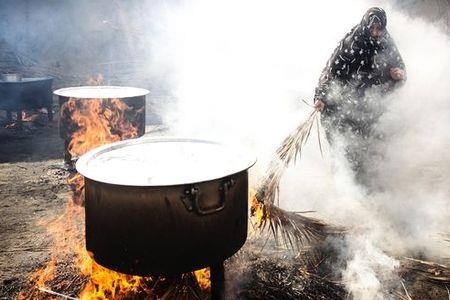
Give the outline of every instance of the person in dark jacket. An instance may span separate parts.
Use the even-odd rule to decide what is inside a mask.
[[[383,9],[375,7],[367,11],[359,24],[354,27],[342,40],[327,63],[321,75],[314,97],[316,109],[322,111],[322,123],[329,141],[332,145],[338,135],[342,136],[346,144],[346,156],[352,168],[356,173],[356,179],[362,182],[367,172],[366,168],[370,144],[369,140],[373,137],[376,123],[383,111],[382,104],[382,98],[405,80],[405,65],[395,44],[386,29],[387,21],[386,13]]]

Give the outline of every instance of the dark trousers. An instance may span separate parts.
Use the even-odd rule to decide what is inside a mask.
[[[380,156],[377,146],[378,146],[381,137],[373,131],[376,123],[366,122],[360,122],[353,120],[339,117],[339,114],[332,114],[325,112],[322,115],[322,124],[329,144],[333,147],[338,137],[344,139],[344,146],[345,156],[354,174],[355,181],[370,191],[378,188],[376,182],[376,171],[374,166],[376,161]]]

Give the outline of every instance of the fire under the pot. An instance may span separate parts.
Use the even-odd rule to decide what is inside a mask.
[[[103,144],[142,136],[145,132],[145,96],[150,92],[144,89],[129,87],[107,86],[85,86],[60,89],[53,93],[59,96],[60,116],[60,137],[64,140],[65,150],[65,161],[70,167],[73,160],[93,148]]]
[[[0,110],[6,110],[8,127],[20,127],[22,122],[33,121],[33,117],[29,112],[35,111],[37,116],[34,116],[36,119],[41,112],[45,111],[45,115],[49,122],[53,121],[52,98],[52,89],[53,77],[48,76],[42,77],[23,77],[22,74],[16,73],[12,73],[8,74],[0,74]],[[16,121],[13,123],[13,112],[15,112],[16,117]]]
[[[82,176],[75,172],[70,172],[67,181],[72,191],[63,213],[53,220],[42,220],[40,224],[46,228],[53,240],[51,250],[51,259],[42,267],[33,272],[30,278],[30,286],[19,294],[18,299],[47,299],[50,295],[58,296],[58,290],[64,290],[70,287],[78,293],[73,295],[59,294],[67,298],[91,299],[132,298],[159,298],[165,295],[170,298],[186,297],[190,299],[205,298],[211,287],[209,268],[167,278],[157,277],[143,277],[115,272],[96,263],[86,250],[84,240],[84,181]],[[72,154],[78,156],[95,147],[115,141],[139,136],[144,132],[145,108],[145,99],[121,98],[101,98],[105,97],[139,95],[128,93],[133,90],[143,93],[143,89],[126,88],[107,91],[102,87],[85,87],[81,93],[79,88],[64,90],[56,91],[62,92],[60,98],[68,118],[62,127],[68,124],[71,133],[66,136]],[[94,96],[99,98],[80,98]],[[78,90],[76,93],[72,94],[73,90]],[[129,121],[137,119],[136,123]]]
[[[146,138],[119,142],[97,148],[80,157],[77,163],[77,169],[85,178],[86,247],[96,262],[103,266],[126,274],[139,275],[172,276],[211,266],[212,294],[213,299],[222,299],[224,284],[224,272],[223,261],[230,257],[242,247],[247,237],[248,191],[248,170],[256,161],[242,149],[208,141],[178,138]]]

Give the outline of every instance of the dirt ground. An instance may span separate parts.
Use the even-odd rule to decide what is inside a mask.
[[[30,274],[49,260],[52,241],[44,226],[38,224],[43,220],[52,220],[61,214],[70,196],[70,191],[66,181],[68,174],[63,165],[63,141],[59,137],[57,120],[41,126],[26,125],[22,130],[0,128],[0,299],[14,299],[17,295],[29,282]],[[261,246],[248,242],[238,255],[227,263],[229,274],[239,285],[233,287],[237,299],[331,299],[329,295],[334,295],[333,299],[343,299],[347,297],[345,289],[313,274],[308,274],[303,268],[300,257],[288,259],[283,250],[276,255],[261,251]],[[413,299],[449,299],[449,294],[443,287],[450,275],[449,270],[436,265],[428,265],[421,263],[405,261],[403,265],[411,264],[410,268],[405,268],[402,277],[407,280],[406,284]],[[435,276],[435,280],[441,280],[441,287],[437,288],[425,281],[430,269]],[[393,299],[407,299],[401,289],[393,293]],[[305,293],[316,297],[304,297]],[[417,272],[421,268],[426,271]]]
[[[22,130],[0,128],[0,135],[0,253],[0,299],[9,299],[15,295],[25,283],[29,273],[48,260],[50,239],[44,227],[37,225],[40,219],[48,219],[58,215],[67,200],[69,191],[65,182],[67,175],[62,163],[63,145],[58,135],[58,125],[56,121],[46,126]]]
[[[41,126],[25,125],[23,129],[6,129],[1,126],[0,133],[0,213],[1,217],[0,234],[0,299],[14,299],[20,291],[29,286],[31,273],[42,266],[50,259],[52,239],[42,222],[54,219],[63,213],[65,206],[71,194],[66,181],[68,174],[63,165],[63,141],[59,137],[57,121]],[[295,299],[304,292],[312,293],[313,288],[323,294],[334,293],[344,295],[343,289],[330,283],[331,287],[328,291],[326,285],[316,279],[309,282],[304,275],[300,273],[300,265],[293,263],[286,263],[286,257],[274,258],[265,270],[263,266],[267,263],[267,259],[261,250],[261,246],[257,246],[257,255],[252,250],[255,246],[251,246],[244,249],[241,254],[229,262],[230,272],[228,276],[244,278],[247,280],[239,280],[239,286],[230,286],[234,290],[238,289],[239,299],[272,298],[276,295],[288,299]],[[264,281],[274,281],[283,275],[279,272],[288,272],[287,283],[292,287],[287,292],[280,289],[275,286],[265,291],[260,288],[264,286]],[[252,276],[261,277],[259,285],[255,285],[249,280]],[[296,280],[290,281],[295,274],[300,275]],[[244,256],[248,263],[243,264],[241,260]]]

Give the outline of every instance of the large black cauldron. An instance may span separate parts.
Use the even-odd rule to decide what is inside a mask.
[[[85,178],[86,240],[86,247],[92,254],[95,261],[108,268],[124,273],[138,275],[173,275],[220,264],[241,248],[247,238],[248,182],[248,170],[256,161],[241,150],[213,142],[189,139],[167,138],[148,138],[144,137],[103,146],[85,154],[77,162],[77,169]]]

